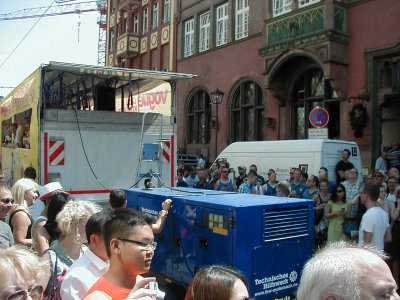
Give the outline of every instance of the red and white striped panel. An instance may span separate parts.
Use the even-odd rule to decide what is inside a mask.
[[[171,157],[171,142],[169,140],[165,140],[161,142],[163,143],[162,147],[162,151],[163,161],[165,163],[170,163]]]
[[[49,164],[53,166],[55,166],[64,165],[65,161],[65,143],[64,139],[50,137],[49,142]]]

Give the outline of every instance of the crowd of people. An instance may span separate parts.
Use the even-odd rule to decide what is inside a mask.
[[[158,292],[148,289],[149,283],[156,281],[154,277],[145,278],[141,276],[148,271],[157,245],[154,241],[154,234],[162,232],[172,201],[168,199],[162,203],[159,215],[155,218],[141,212],[127,208],[127,198],[124,190],[113,190],[110,194],[108,211],[91,201],[76,201],[62,187],[60,183],[54,181],[40,188],[32,178],[21,178],[11,188],[4,183],[0,183],[0,270],[1,279],[0,286],[0,299],[123,299],[152,299]],[[28,208],[38,201],[43,202],[43,211],[34,219]],[[25,173],[26,176],[33,171],[30,167]]]
[[[328,178],[328,169],[322,165],[318,173],[309,175],[298,168],[292,168],[287,180],[277,182],[275,169],[268,169],[268,178],[265,179],[257,173],[257,166],[254,164],[250,166],[248,172],[246,166],[239,166],[236,173],[231,168],[228,161],[214,162],[208,170],[201,166],[190,166],[180,165],[177,172],[177,186],[185,187],[282,197],[290,197],[314,200],[314,223],[315,227],[314,244],[315,250],[321,248],[327,243],[333,243],[343,241],[352,241],[357,243],[361,246],[369,244],[390,254],[389,264],[397,283],[399,282],[400,268],[400,205],[399,165],[392,161],[396,156],[393,151],[377,160],[376,169],[366,176],[365,180],[360,180],[359,172],[349,160],[351,153],[348,149],[343,149],[341,160],[336,164],[334,181]],[[388,168],[381,167],[388,164]],[[392,146],[397,148],[397,143]]]
[[[0,184],[0,288],[0,299],[139,299],[144,300],[155,299],[160,291],[149,289],[157,278],[143,276],[150,268],[157,245],[153,235],[162,232],[171,206],[171,199],[164,200],[158,218],[127,208],[127,196],[123,190],[111,190],[108,211],[89,201],[76,201],[57,183],[50,183],[40,188],[27,171],[25,178],[20,179],[11,187]],[[291,169],[287,180],[277,182],[275,170],[268,170],[268,178],[264,179],[258,174],[256,165],[238,167],[238,176],[233,176],[228,162],[214,163],[209,170],[203,166],[178,168],[176,185],[196,188],[253,194],[309,199],[314,201],[315,254],[304,267],[297,295],[298,299],[377,299],[379,295],[386,299],[400,299],[397,293],[400,268],[400,198],[399,169],[390,166],[387,171],[376,170],[367,176],[365,183],[358,180],[358,172],[348,160],[350,152],[344,149],[341,161],[337,163],[335,181],[328,179],[328,170],[322,165],[318,174],[308,175],[298,168]],[[249,299],[248,282],[238,270],[214,264],[198,271],[188,289],[184,300],[212,300]],[[32,217],[29,208],[38,201],[43,202],[43,209],[39,216]],[[374,279],[366,279],[367,275],[375,272]]]

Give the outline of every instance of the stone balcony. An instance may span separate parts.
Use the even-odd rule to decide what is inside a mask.
[[[140,39],[139,35],[131,33],[125,33],[118,37],[117,41],[117,45],[115,53],[116,53],[116,57],[128,57],[130,56],[139,54],[140,50],[139,43]]]

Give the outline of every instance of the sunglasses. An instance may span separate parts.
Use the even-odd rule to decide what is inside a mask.
[[[3,198],[5,199],[0,199],[0,201],[4,204],[10,204],[8,203],[14,204],[14,199],[8,198]]]

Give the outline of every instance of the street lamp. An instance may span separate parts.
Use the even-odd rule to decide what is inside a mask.
[[[224,96],[224,92],[220,91],[218,88],[210,92],[211,99],[212,103],[216,105],[216,113],[215,120],[216,118],[215,132],[215,159],[217,156],[217,136],[219,127],[218,122],[218,107],[222,102],[222,100]]]

